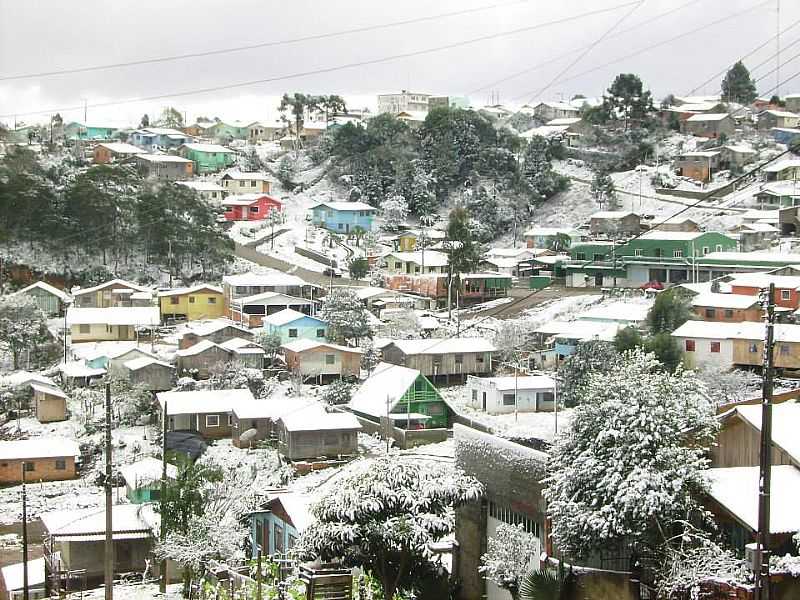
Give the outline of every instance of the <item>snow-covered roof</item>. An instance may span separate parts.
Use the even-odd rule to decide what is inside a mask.
[[[780,172],[786,169],[791,168],[800,168],[800,159],[784,159],[769,165],[763,168],[763,171],[769,173],[776,172]]]
[[[800,187],[797,181],[791,179],[783,180],[765,182],[757,193],[760,194],[764,193],[772,195],[783,196],[796,197],[800,196]],[[778,211],[760,211],[763,212],[780,212]],[[746,211],[745,215],[751,211]]]
[[[766,288],[773,282],[776,288],[781,289],[796,289],[800,288],[800,276],[780,275],[775,275],[767,273],[761,273],[755,272],[753,273],[744,273],[736,275],[731,279],[730,284],[734,286],[761,288]]]
[[[206,390],[162,392],[157,394],[157,398],[162,411],[166,402],[168,415],[219,413],[231,411],[234,406],[245,403],[255,401],[252,393],[247,389],[230,389],[226,390]]]
[[[88,366],[84,360],[77,360],[59,364],[58,368],[67,378],[76,378],[100,376],[105,375],[107,369],[101,368],[96,368]]]
[[[240,305],[252,304],[275,305],[287,304],[302,305],[313,305],[313,301],[307,299],[289,295],[278,292],[263,292],[258,294],[231,300],[232,303]]]
[[[57,386],[52,384],[34,381],[30,382],[31,388],[35,391],[44,393],[53,396],[61,397],[62,398],[66,398],[66,394]]]
[[[543,236],[541,237],[554,236],[559,234],[572,235],[576,234],[574,227],[532,227],[525,231],[523,235],[526,237]]]
[[[176,181],[175,183],[182,186],[202,192],[205,191],[216,191],[220,192],[225,191],[225,188],[214,182],[210,181]]]
[[[184,137],[188,137],[186,134],[178,130],[172,128],[156,127],[147,127],[138,130],[133,133],[148,133],[154,135],[176,135]]]
[[[419,251],[409,252],[395,252],[389,253],[386,257],[392,257],[396,260],[421,265],[423,264],[427,267],[443,267],[448,265],[448,256],[446,253],[433,250],[428,250],[424,252]]]
[[[132,371],[136,371],[149,366],[156,365],[172,369],[175,368],[168,363],[154,358],[145,356],[128,361],[124,363],[124,367]]]
[[[0,460],[13,460],[43,458],[80,457],[80,450],[77,442],[71,439],[55,437],[47,437],[45,438],[35,438],[26,440],[0,441]]]
[[[740,233],[750,232],[757,233],[776,233],[781,231],[772,225],[768,223],[764,222],[754,222],[752,223],[745,223],[737,227]]]
[[[361,353],[362,351],[358,348],[344,346],[330,343],[307,339],[298,339],[298,340],[282,345],[283,349],[298,353],[317,348],[327,348],[343,352],[354,353]]]
[[[24,586],[24,563],[15,563],[4,567],[0,570],[6,591],[22,590]],[[46,583],[45,566],[45,557],[28,560],[27,564],[28,584],[29,588],[42,586]]]
[[[67,314],[67,325],[94,324],[119,325],[132,325],[137,326],[156,325],[160,324],[160,313],[158,307],[118,307],[96,308],[79,308],[70,308]]]
[[[645,233],[641,236],[641,239],[663,240],[676,241],[692,241],[706,234],[704,232],[693,232],[671,231],[664,231],[659,229],[655,229]]]
[[[315,520],[310,508],[315,498],[302,493],[287,491],[277,493],[271,496],[269,502],[279,502],[291,521],[296,530],[301,534]]]
[[[137,291],[148,291],[149,288],[121,279],[114,279],[98,285],[86,288],[73,288],[71,291],[72,296],[78,296],[96,292],[105,289],[105,288],[115,286],[128,288]]]
[[[708,475],[710,482],[709,495],[742,523],[754,531],[758,530],[759,467],[709,468]],[[800,531],[800,513],[797,509],[797,499],[800,494],[800,470],[791,465],[773,465],[771,469],[770,534],[792,533]]]
[[[49,293],[59,298],[63,302],[67,301],[70,297],[67,293],[43,281],[38,281],[17,291],[15,294],[22,294],[35,289],[39,289]]]
[[[343,202],[320,202],[310,207],[312,210],[320,206],[324,206],[337,211],[345,211],[349,212],[354,211],[370,211],[375,212],[376,208],[368,204],[361,202]]]
[[[690,117],[686,120],[692,122],[720,121],[729,117],[728,113],[705,113],[703,114],[697,114]]]
[[[772,405],[772,441],[800,465],[800,437],[796,434],[800,428],[800,405],[795,402],[785,402]],[[761,404],[752,405],[738,405],[727,414],[736,414],[759,431],[761,430]]]
[[[140,154],[136,156],[138,160],[143,160],[147,162],[160,163],[191,163],[192,161],[179,156],[163,154]]]
[[[772,109],[768,109],[759,114],[759,118],[764,114],[768,114],[776,117],[783,118],[795,118],[800,119],[800,115],[789,111],[776,110]]]
[[[764,340],[764,324],[759,322],[744,322],[732,323],[691,320],[683,324],[673,332],[671,336],[685,338],[719,339]],[[800,343],[800,325],[788,324],[776,324],[774,328],[774,342]]]
[[[631,211],[600,211],[594,213],[590,215],[590,219],[609,219],[613,220],[618,219],[622,219],[631,215],[638,216],[637,214]]]
[[[372,373],[363,383],[353,395],[348,405],[351,410],[376,417],[386,416],[388,403],[388,412],[392,412],[398,401],[413,384],[420,374],[420,371],[402,366],[381,362],[375,368]]]
[[[234,151],[224,146],[216,144],[200,143],[185,143],[182,147],[195,151],[207,153],[227,153],[232,154]]]
[[[431,338],[427,339],[396,340],[391,343],[406,355],[429,354],[469,353],[486,352],[495,352],[497,349],[492,342],[484,338]]]
[[[596,339],[606,341],[612,341],[621,327],[619,323],[596,322],[587,320],[583,321],[552,321],[534,330],[535,333],[583,341]]]
[[[81,510],[74,509],[54,511],[41,514],[40,517],[48,534],[56,539],[63,538],[73,541],[102,541],[105,537],[106,528],[105,519],[105,509],[100,507]],[[143,539],[151,537],[153,533],[152,523],[145,514],[153,509],[143,504],[119,504],[112,506],[112,531],[114,540]]]
[[[145,152],[144,150],[136,146],[130,144],[119,142],[111,142],[107,143],[101,143],[97,145],[118,154],[141,154]]]
[[[184,333],[191,333],[201,337],[205,337],[229,327],[236,329],[243,332],[250,333],[248,329],[228,319],[221,318],[207,321],[193,323],[189,325]]]
[[[176,356],[181,357],[195,356],[211,349],[216,348],[222,348],[221,346],[209,340],[204,339],[186,348],[177,350]]]
[[[550,124],[532,128],[520,134],[520,137],[524,139],[530,139],[536,136],[545,138],[565,133],[569,130],[569,125],[548,125]]]
[[[555,389],[555,381],[549,376],[540,375],[538,376],[525,376],[521,377],[507,376],[500,377],[478,378],[480,381],[487,382],[494,385],[499,391],[518,390],[526,390]]]
[[[719,100],[715,101],[707,101],[686,103],[676,106],[670,107],[666,110],[674,112],[704,112],[712,110],[719,105]]]
[[[600,306],[596,306],[584,312],[580,313],[578,318],[582,320],[602,320],[626,322],[641,322],[646,320],[650,308],[649,304],[639,302],[635,303],[622,301],[618,301]]]
[[[265,354],[265,350],[255,342],[242,338],[237,337],[227,340],[219,345],[220,347],[236,354]]]
[[[308,409],[295,411],[284,415],[280,419],[285,429],[290,432],[303,431],[357,430],[361,430],[361,426],[355,415],[348,413],[335,412],[331,413],[326,412],[324,408],[317,404],[319,410],[309,407]]]
[[[766,210],[750,209],[741,214],[742,221],[754,221],[777,224],[779,221],[780,210]],[[765,187],[769,186],[773,183],[778,183],[776,182],[770,182]]]
[[[225,198],[221,203],[225,206],[248,206],[257,202],[263,198],[267,198],[275,203],[282,204],[280,201],[266,193],[247,193],[243,194],[231,195]]]
[[[165,297],[197,293],[205,290],[215,293],[222,294],[223,292],[222,288],[220,287],[207,284],[200,284],[190,287],[177,288],[158,292],[158,297]]]
[[[733,309],[746,309],[751,307],[759,302],[758,297],[740,294],[725,293],[705,292],[697,295],[691,302],[692,306],[699,307],[711,307]]]
[[[259,286],[263,287],[276,286],[299,286],[310,285],[298,276],[278,271],[274,271],[266,273],[256,273],[252,272],[223,276],[223,282],[233,286]]]
[[[544,101],[537,104],[535,108],[541,106],[545,106],[551,108],[578,113],[580,109],[570,104],[565,102],[549,101]]]
[[[263,323],[279,327],[293,322],[299,319],[308,318],[315,320],[322,324],[326,324],[326,322],[319,318],[310,316],[290,308],[287,308],[278,312],[263,318]]]
[[[271,181],[270,177],[263,173],[255,172],[228,171],[221,179],[229,179],[243,181],[249,181],[253,180],[260,181]]]
[[[576,124],[581,122],[583,120],[579,117],[574,117],[570,118],[557,118],[551,120],[546,123],[547,126],[568,126]]]
[[[148,484],[160,480],[162,476],[163,468],[162,461],[153,457],[147,457],[134,463],[123,465],[119,469],[126,482],[131,488],[135,489],[144,484]],[[178,472],[177,466],[167,463],[167,477],[174,480],[177,476]]]
[[[49,378],[38,373],[26,371],[23,370],[0,376],[0,385],[6,385],[14,387],[32,383],[33,382],[38,382],[50,385],[55,385],[52,379]]]
[[[543,253],[547,252],[547,250],[534,248],[506,248],[497,247],[493,248],[489,248],[484,254],[485,257],[518,258],[517,259],[523,260],[529,257],[537,256]]]

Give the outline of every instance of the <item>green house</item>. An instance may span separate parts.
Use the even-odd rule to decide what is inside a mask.
[[[125,481],[127,499],[133,503],[157,502],[160,498],[161,482],[163,468],[162,461],[150,456],[139,461],[120,467],[120,471]],[[174,480],[177,476],[177,467],[171,464],[167,464],[167,480]]]
[[[194,164],[194,173],[205,173],[216,172],[229,167],[235,163],[235,152],[227,147],[215,144],[193,143],[188,143],[179,147],[178,154],[182,157],[192,161]]]
[[[64,126],[64,137],[69,140],[83,139],[84,140],[106,140],[113,139],[119,128],[105,125],[89,125],[76,122],[71,122]]]
[[[240,121],[226,122],[221,121],[207,128],[203,135],[216,139],[218,141],[222,140],[247,139],[249,132],[249,124]]]
[[[386,363],[379,363],[370,376],[352,397],[349,407],[354,414],[376,422],[388,416],[394,425],[402,429],[423,429],[446,428],[450,425],[451,411],[436,388],[420,371],[397,365]]]

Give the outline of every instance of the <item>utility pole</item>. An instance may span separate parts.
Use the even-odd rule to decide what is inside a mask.
[[[112,458],[111,417],[111,393],[110,384],[106,382],[105,389],[106,393],[105,406],[105,527],[104,570],[105,600],[113,600],[113,572],[114,558],[112,504]]]
[[[167,492],[167,446],[166,444],[168,420],[167,401],[165,401],[162,417],[162,471],[160,491],[160,501],[162,510],[160,512],[161,517],[160,526],[160,538],[163,543],[166,539],[167,532],[165,514],[163,507]],[[167,559],[162,559],[160,566],[159,590],[162,594],[166,592],[167,578]]]
[[[770,589],[769,551],[770,537],[770,514],[772,443],[772,404],[774,365],[774,356],[775,284],[771,283],[767,290],[762,290],[760,296],[761,304],[764,309],[765,333],[763,361],[763,371],[760,452],[759,465],[758,529],[756,543],[756,552],[754,569],[756,578],[755,600],[771,600]]]
[[[27,514],[26,470],[26,463],[24,460],[22,463],[22,539],[23,561],[23,600],[29,600],[28,556]]]
[[[780,0],[776,0],[776,86],[775,93],[780,99],[780,55],[781,51],[780,32]]]

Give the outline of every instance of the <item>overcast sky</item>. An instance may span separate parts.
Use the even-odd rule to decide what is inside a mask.
[[[132,61],[287,40],[489,6],[488,10],[327,38],[197,58],[80,73],[0,81],[0,121],[12,124],[14,113],[27,123],[44,120],[44,116],[22,114],[58,108],[65,120],[82,120],[83,110],[62,110],[88,103],[88,123],[136,124],[143,113],[158,114],[164,106],[174,105],[192,120],[199,115],[246,120],[265,119],[274,114],[279,95],[286,91],[342,94],[353,107],[375,106],[375,94],[407,89],[438,94],[467,95],[475,106],[488,103],[492,90],[502,103],[520,104],[542,95],[549,99],[600,95],[618,72],[636,72],[658,99],[669,93],[684,94],[776,34],[776,0],[644,0],[632,10],[631,0],[407,0],[400,2],[365,0],[230,0],[211,2],[180,0],[0,0],[0,78]],[[425,50],[563,19],[561,23],[415,56],[244,87],[158,100],[101,107],[94,105],[285,76]],[[751,68],[768,59],[766,64],[753,70],[761,93],[771,92],[775,82],[775,40],[744,61]],[[800,71],[800,24],[782,36],[782,81]],[[782,0],[781,11],[782,30],[800,20],[800,1]],[[584,47],[598,42],[582,59],[560,76]],[[781,88],[782,92],[800,91],[800,76]],[[700,30],[650,50],[646,48],[693,30]],[[696,93],[716,93],[718,78]],[[576,18],[589,12],[612,8],[609,12]],[[605,65],[635,52],[639,55]],[[719,24],[713,22],[746,11]]]

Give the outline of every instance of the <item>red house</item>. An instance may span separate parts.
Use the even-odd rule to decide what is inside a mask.
[[[271,212],[275,211],[280,212],[282,209],[282,203],[276,199],[266,194],[253,193],[249,194],[232,195],[225,198],[221,203],[225,208],[224,216],[227,221],[239,221],[262,220],[268,217]]]

